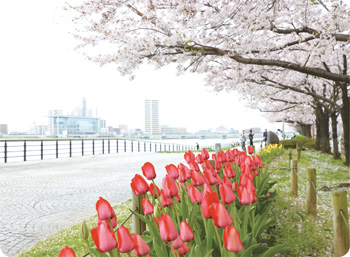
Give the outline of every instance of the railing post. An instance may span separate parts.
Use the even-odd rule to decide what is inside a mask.
[[[131,152],[133,152],[133,141],[131,139]]]
[[[140,152],[140,142],[138,140],[138,152]]]
[[[136,234],[142,235],[143,233],[146,229],[146,224],[142,221],[135,215],[133,215],[132,220],[132,229],[133,233],[138,233]],[[135,210],[136,213],[143,214],[143,209],[141,203],[142,199],[141,195],[140,197],[138,196],[132,191],[132,210]]]
[[[297,172],[298,162],[297,160],[293,160],[292,162],[291,177],[291,190],[292,196],[298,197],[298,179]]]
[[[124,152],[126,152],[126,140],[124,140]]]
[[[70,158],[71,156],[72,158],[72,140],[70,140],[69,143]]]
[[[173,145],[173,152],[174,150],[174,143]]]
[[[5,141],[4,148],[4,162],[7,163],[7,141]]]
[[[41,160],[43,160],[43,140],[41,140],[41,143],[40,148],[41,146],[40,150],[41,156]]]
[[[84,140],[82,140],[82,156],[84,156]]]
[[[119,149],[118,138],[116,141],[116,150],[117,154],[119,151],[118,147]]]
[[[146,152],[146,142],[144,142],[144,152]]]
[[[335,256],[344,256],[349,250],[349,232],[348,219],[347,196],[347,191],[337,191],[332,193],[333,207],[333,220],[334,236]]]
[[[102,154],[104,154],[104,138],[102,141]]]
[[[24,161],[26,161],[26,140],[24,140]]]
[[[56,158],[58,158],[58,140],[56,140]]]
[[[150,143],[150,153],[152,151],[151,142]]]
[[[110,154],[110,139],[108,139],[108,154]]]
[[[92,143],[92,150],[94,156],[95,153],[95,142],[93,138]]]
[[[157,144],[155,142],[155,152],[157,152]]]
[[[301,147],[297,142],[297,161],[299,162],[301,158]]]
[[[316,217],[316,169],[307,169],[307,209],[309,213],[315,217]]]
[[[289,150],[289,168],[291,168],[292,162],[292,150]]]
[[[162,151],[162,146],[160,142],[160,151]]]

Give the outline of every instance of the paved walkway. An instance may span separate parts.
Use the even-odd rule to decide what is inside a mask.
[[[158,185],[165,173],[165,165],[172,163],[176,165],[181,162],[185,163],[183,154],[175,153],[164,154],[150,153],[122,153],[118,154],[68,158],[50,160],[0,164],[0,248],[5,255],[11,256],[28,249],[39,240],[47,237],[51,234],[75,224],[92,215],[96,214],[95,204],[99,196],[105,197],[113,206],[131,197],[130,182],[135,173],[142,174],[141,168],[144,163],[148,161],[154,164],[158,176],[156,180]]]

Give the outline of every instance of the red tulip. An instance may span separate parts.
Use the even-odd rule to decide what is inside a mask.
[[[179,177],[179,173],[178,168],[173,164],[169,164],[171,165],[167,165],[165,166],[168,176],[169,176],[174,179],[177,179]]]
[[[148,199],[144,198],[143,197],[141,204],[143,208],[143,213],[146,215],[152,214],[154,210],[154,208],[152,204]]]
[[[212,187],[207,183],[204,183],[203,190],[202,191],[204,196],[207,192],[211,193],[215,192],[214,191]]]
[[[223,173],[229,178],[235,177],[236,175],[236,174],[233,167],[232,166],[229,162],[226,162],[226,168],[224,168]]]
[[[132,189],[137,196],[139,196],[149,191],[149,186],[142,176],[136,174],[132,180],[131,184],[130,184]]]
[[[174,223],[173,222],[170,216],[166,214],[161,214],[161,216],[162,217],[158,218],[158,222],[161,238],[165,242],[174,240],[179,236]]]
[[[180,236],[181,238],[184,242],[188,242],[194,239],[194,234],[191,228],[186,221],[183,220],[180,225]]]
[[[180,236],[179,236],[174,240],[172,242],[173,248],[176,249],[180,248],[184,243]],[[170,241],[168,244],[170,249],[171,245],[170,247]]]
[[[238,252],[242,251],[243,247],[242,243],[240,239],[240,235],[234,226],[226,226],[224,230],[223,241],[224,239],[224,247],[225,247],[227,251],[234,252]]]
[[[146,162],[142,167],[143,174],[148,180],[152,180],[152,179],[156,178],[156,174],[155,169],[152,163],[148,162]]]
[[[204,177],[207,183],[209,183],[211,185],[216,184],[218,181],[218,179],[213,176],[212,173],[208,172],[209,171],[205,171],[203,172],[204,176]]]
[[[248,154],[253,154],[254,152],[254,148],[252,146],[248,145]]]
[[[207,148],[203,148],[202,151],[202,156],[204,160],[208,160],[209,158],[209,154],[207,150],[205,149]]]
[[[201,164],[203,162],[203,158],[201,154],[198,154],[196,157],[196,159],[197,163]]]
[[[122,225],[118,228],[117,233],[118,241],[119,245],[118,249],[120,253],[127,253],[133,250],[134,248],[134,243],[129,231],[125,226]]]
[[[178,168],[180,170],[184,170],[186,174],[186,178],[188,179],[191,178],[190,169],[188,167],[181,163],[179,163]]]
[[[198,203],[196,204],[201,204],[202,202],[203,195],[202,194],[198,189],[191,184],[190,183],[188,190],[188,194],[193,204]]]
[[[160,190],[157,186],[152,183],[150,183],[149,188],[149,190],[152,196],[156,198],[160,195]]]
[[[172,199],[168,198],[164,195],[164,191],[165,190],[161,189],[161,194],[160,192],[161,198],[161,203],[163,207],[166,207],[172,205],[173,203]]]
[[[231,150],[227,150],[226,153],[227,161],[229,162],[233,162],[235,157],[234,152]]]
[[[226,184],[222,184],[221,186],[220,184],[219,190],[222,202],[225,204],[230,204],[234,202],[236,197],[232,190],[230,186]]]
[[[211,216],[209,212],[209,206],[213,204],[214,203],[218,203],[220,202],[218,196],[216,192],[215,191],[212,193],[208,193],[204,194],[202,201],[201,209],[202,211],[203,216],[207,219],[211,218]]]
[[[217,156],[218,157],[218,161],[222,163],[222,162],[226,162],[227,160],[227,158],[225,152],[221,151],[220,151]]]
[[[134,253],[138,256],[143,256],[149,253],[150,252],[150,248],[146,243],[141,236],[135,233],[132,238],[134,243]]]
[[[195,156],[192,151],[188,150],[190,151],[186,152],[185,151],[184,158],[189,165],[189,163],[190,161],[194,161],[195,160]]]
[[[168,198],[175,196],[177,196],[179,194],[178,189],[176,183],[174,179],[168,175],[166,175],[163,179],[162,184],[164,192],[164,195]]]
[[[205,181],[204,182],[204,177],[203,177],[201,172],[196,172],[198,171],[191,170],[192,184],[196,186],[198,186],[203,185]]]
[[[218,180],[216,184],[218,186],[225,183],[223,181],[220,177],[221,176],[217,176],[217,180]]]
[[[59,252],[59,257],[76,257],[75,253],[73,249],[66,246]]]
[[[239,186],[237,190],[238,194],[238,196],[240,204],[244,205],[248,205],[252,203],[253,202],[253,198],[252,191],[247,189],[246,187]]]
[[[242,185],[244,187],[246,184],[248,179],[246,174],[244,173],[242,173],[240,177],[239,183],[241,187]]]
[[[220,170],[222,167],[222,166],[221,162],[217,160],[216,162],[215,160],[215,168],[216,170]]]
[[[235,192],[237,192],[238,187],[238,183],[237,182],[233,182],[232,186],[232,190]]]
[[[255,186],[252,180],[248,179],[246,185],[247,189],[249,189],[253,191],[255,191]]]
[[[233,220],[232,219],[229,213],[225,207],[222,203],[213,203],[213,204],[209,206],[209,212],[211,217],[213,218],[214,224],[216,227],[223,228],[229,225],[232,225]]]
[[[200,169],[197,162],[195,160],[191,160],[189,163],[191,171],[192,170],[194,170],[198,172],[200,171]]]
[[[179,248],[177,250],[179,254],[179,256],[182,256],[186,254],[189,250],[189,246],[187,246],[187,245],[183,243],[183,245]]]
[[[108,201],[101,197],[99,197],[99,199],[96,204],[96,209],[98,214],[98,218],[102,220],[108,220],[114,217],[115,215],[115,214],[112,207],[111,206]]]
[[[108,221],[104,220],[101,220],[97,222],[97,227],[92,228],[91,231],[92,238],[96,246],[98,251],[102,253],[107,252],[108,252],[114,249],[118,246],[116,238],[114,232],[110,227]]]
[[[179,169],[179,173],[178,182],[186,182],[188,180],[187,175],[185,169]]]
[[[229,178],[225,175],[223,175],[223,180],[224,184],[226,184],[231,187],[232,187],[233,184],[232,183]]]

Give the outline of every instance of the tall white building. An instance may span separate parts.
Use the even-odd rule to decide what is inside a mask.
[[[152,100],[146,99],[145,102],[145,133],[148,134],[160,134],[159,117],[159,109],[158,100]]]

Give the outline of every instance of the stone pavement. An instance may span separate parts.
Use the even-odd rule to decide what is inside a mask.
[[[48,160],[0,164],[0,249],[7,256],[12,256],[30,248],[39,240],[47,237],[51,234],[80,222],[85,218],[96,214],[95,204],[100,195],[114,205],[131,197],[130,182],[135,173],[142,174],[141,167],[146,162],[151,162],[155,167],[157,174],[156,183],[160,184],[165,172],[165,165],[173,163],[177,165],[181,162],[185,163],[182,153],[159,154],[155,153],[121,153],[117,154],[67,158]]]

